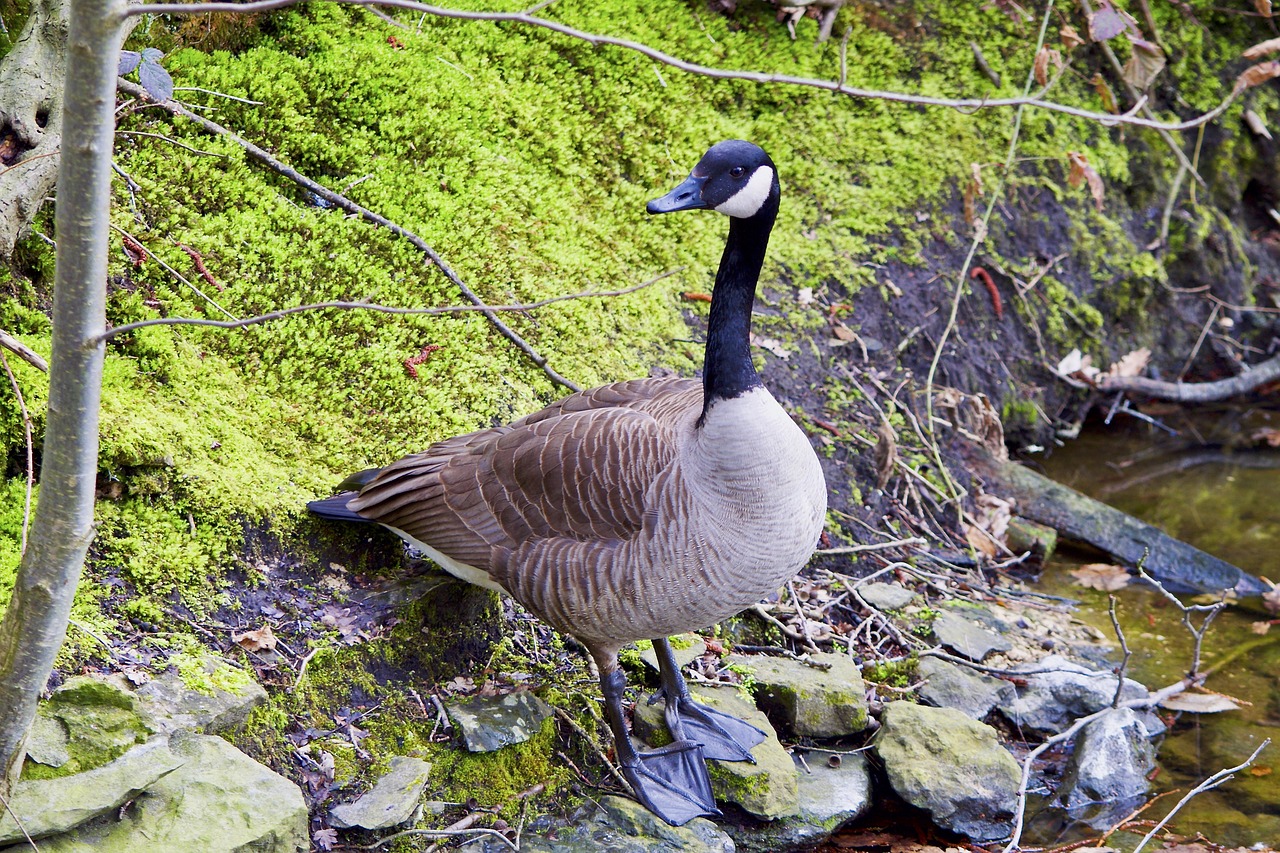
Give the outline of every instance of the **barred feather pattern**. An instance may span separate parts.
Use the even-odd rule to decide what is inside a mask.
[[[574,394],[515,423],[450,439],[388,466],[348,504],[351,509],[435,550],[466,568],[478,569],[545,621],[609,655],[625,642],[669,635],[710,625],[751,605],[792,577],[812,553],[825,516],[826,489],[818,462],[805,435],[763,387],[712,404],[702,425],[703,394],[700,382],[680,379],[646,379],[612,384]]]

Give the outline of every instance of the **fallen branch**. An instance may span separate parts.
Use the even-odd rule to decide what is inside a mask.
[[[1103,376],[1098,378],[1097,387],[1103,391],[1120,391],[1136,393],[1157,399],[1187,403],[1206,403],[1220,401],[1247,394],[1268,383],[1280,379],[1280,353],[1234,377],[1210,382],[1195,383],[1170,382],[1141,377],[1121,377]]]

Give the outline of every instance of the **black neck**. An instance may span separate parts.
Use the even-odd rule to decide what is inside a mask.
[[[758,216],[749,219],[731,218],[729,234],[717,274],[710,311],[703,375],[704,387],[703,416],[715,400],[732,398],[762,384],[752,363],[749,340],[753,302],[774,216]]]

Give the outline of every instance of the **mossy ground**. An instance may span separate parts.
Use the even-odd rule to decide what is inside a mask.
[[[562,373],[584,386],[667,368],[690,374],[699,360],[680,293],[710,290],[724,225],[717,216],[644,217],[643,204],[681,179],[711,140],[738,136],[759,141],[782,167],[786,196],[766,272],[760,331],[799,348],[791,362],[760,356],[802,419],[835,422],[828,472],[846,510],[863,504],[867,463],[839,469],[875,440],[875,420],[853,414],[864,393],[833,368],[857,347],[829,352],[821,332],[840,301],[857,302],[848,325],[917,371],[931,353],[952,285],[943,278],[967,244],[958,207],[975,163],[993,186],[1009,141],[1010,112],[968,113],[845,99],[816,90],[692,77],[624,50],[594,47],[536,28],[405,16],[406,29],[391,27],[360,10],[315,3],[239,23],[147,20],[130,46],[161,45],[183,100],[315,179],[423,236],[487,302],[508,303],[639,283],[674,268],[680,273],[628,297],[565,302],[505,319]],[[362,578],[400,571],[395,548],[307,521],[302,506],[348,473],[533,409],[561,393],[478,314],[407,318],[335,310],[233,332],[188,327],[139,329],[110,343],[104,391],[98,535],[74,613],[83,626],[114,639],[140,627],[162,667],[194,640],[183,621],[252,629],[271,617],[247,604],[287,570],[319,602],[332,591],[317,584],[332,559]],[[115,325],[162,316],[243,317],[289,305],[347,298],[413,307],[460,304],[459,293],[405,241],[316,203],[292,184],[247,159],[239,147],[137,104],[121,111],[115,161],[130,181],[116,180],[109,319]],[[997,391],[1011,382],[966,354],[1009,354],[1011,340],[1050,361],[1076,343],[1102,354],[1100,306],[1134,320],[1133,340],[1162,333],[1140,321],[1161,292],[1166,262],[1138,246],[1173,172],[1154,135],[1028,111],[1005,201],[1018,216],[997,215],[991,257],[1028,278],[1073,238],[1082,244],[1001,324],[967,298],[958,347],[944,362],[943,380]],[[437,623],[425,605],[390,633],[348,648],[332,630],[296,692],[291,668],[245,738],[279,767],[292,766],[286,732],[329,726],[345,707],[382,705],[367,723],[369,755],[422,748],[450,780],[441,796],[491,791],[504,806],[524,781],[567,780],[540,743],[526,773],[507,783],[508,758],[456,757],[432,742],[410,679],[450,679],[478,662],[408,649]],[[985,6],[924,1],[892,7],[850,6],[843,11],[850,85],[961,97],[1017,94],[1034,50],[1034,27]],[[804,19],[793,42],[763,4],[726,17],[678,0],[633,5],[563,0],[545,13],[572,26],[649,43],[690,62],[832,79],[840,74],[841,39],[815,46],[816,24]],[[1203,12],[1219,37],[1212,41],[1170,6],[1155,10],[1182,98],[1202,110],[1223,94],[1216,75],[1248,40],[1237,19]],[[0,272],[0,326],[47,355],[52,252],[34,236]],[[0,393],[0,430],[10,474],[0,515],[0,602],[6,599],[19,553],[23,428],[13,397]],[[1259,162],[1244,140],[1214,131],[1209,161],[1225,207]],[[1066,151],[1084,151],[1109,188],[1105,212],[1066,182]],[[592,689],[561,648],[552,667],[525,663],[565,696]],[[900,405],[880,399],[908,465],[929,468]],[[13,365],[40,438],[47,389],[43,375],[21,363]],[[93,635],[73,628],[63,664],[107,663]],[[1055,97],[1097,109],[1101,104],[1085,75],[1069,72]],[[1203,245],[1212,216],[1197,207],[1193,223],[1174,227],[1174,250]],[[1015,382],[1008,411],[1034,417],[1037,389]],[[1004,81],[997,91],[972,61],[971,39]],[[122,246],[125,231],[155,256],[136,265]],[[500,634],[491,612],[473,641],[480,648]],[[428,346],[438,347],[412,376],[403,364]],[[1272,92],[1251,95],[1253,108],[1275,104]],[[197,252],[214,283],[205,279],[183,245]],[[597,717],[574,712],[590,732]],[[53,237],[47,214],[36,229]]]

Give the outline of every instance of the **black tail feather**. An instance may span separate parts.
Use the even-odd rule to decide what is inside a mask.
[[[357,494],[351,490],[329,498],[308,502],[307,507],[309,511],[325,519],[360,522],[369,522],[370,520],[358,514],[347,506],[348,502]]]

